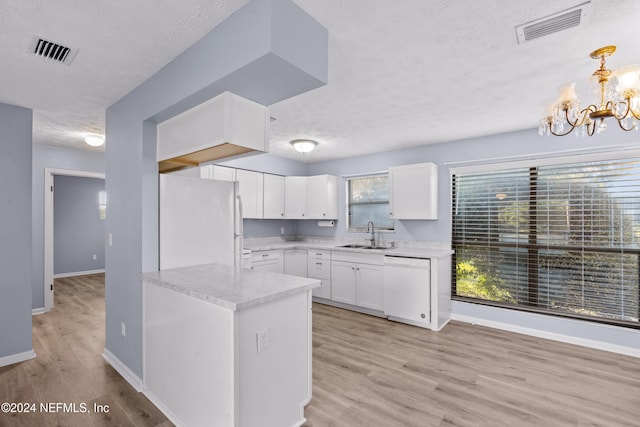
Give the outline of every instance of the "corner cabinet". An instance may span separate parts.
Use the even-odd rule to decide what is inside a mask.
[[[390,203],[390,218],[402,220],[438,220],[438,166],[433,162],[398,166],[389,168]]]

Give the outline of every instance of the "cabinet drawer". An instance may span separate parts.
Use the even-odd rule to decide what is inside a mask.
[[[251,256],[252,263],[259,262],[259,261],[276,260],[282,258],[282,251],[277,249],[275,250],[252,251]]]
[[[317,259],[328,260],[327,261],[331,259],[331,254],[330,250],[314,249],[308,249],[308,258],[313,258]]]
[[[325,279],[329,280],[331,277],[331,266],[329,260],[320,259],[308,258],[308,264],[307,273],[308,277],[321,279]]]

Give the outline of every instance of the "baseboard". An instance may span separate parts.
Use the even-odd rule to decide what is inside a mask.
[[[113,367],[137,392],[143,391],[142,380],[122,362],[108,350],[105,348],[102,354],[103,359]]]
[[[382,318],[387,318],[387,316],[381,311],[353,305],[317,297],[312,297],[312,301],[318,303],[335,307],[345,309],[347,310]]]
[[[104,273],[106,269],[97,269],[99,270],[94,270],[75,272],[68,273],[54,274],[54,279],[59,278],[71,277],[87,275],[93,274]]]
[[[159,399],[152,393],[148,389],[144,389],[143,393],[149,400],[152,403],[177,427],[182,427],[186,425]]]
[[[36,357],[35,351],[34,353],[33,349],[28,351],[8,356],[0,357],[0,367],[6,366],[25,361]]]
[[[39,307],[41,308],[36,308],[32,309],[32,315],[37,315],[45,313],[47,310],[43,307]]]
[[[536,337],[601,350],[640,358],[640,349],[636,348],[617,345],[599,341],[582,338],[536,329],[505,323],[453,313],[452,320],[483,326]]]

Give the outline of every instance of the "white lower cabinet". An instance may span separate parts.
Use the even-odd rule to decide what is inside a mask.
[[[322,280],[321,281],[321,286],[313,289],[313,296],[318,298],[331,299],[331,258],[330,251],[325,250],[309,249],[308,252],[308,263],[307,267],[308,277]]]
[[[382,311],[384,308],[384,290],[383,267],[378,265],[357,264],[356,268],[357,274],[357,298],[356,305],[363,307]]]
[[[331,269],[332,276],[331,281],[331,300],[364,308],[380,311],[384,310],[383,257],[378,255],[354,254],[336,251],[332,258]]]
[[[299,276],[303,277],[307,277],[307,249],[284,249],[284,274]]]
[[[349,262],[339,261],[332,261],[331,268],[332,272],[331,287],[331,300],[354,305],[356,304],[356,275],[355,264]]]
[[[267,271],[279,273],[284,273],[284,263],[282,255],[282,250],[274,250],[252,251],[251,256],[251,270]]]

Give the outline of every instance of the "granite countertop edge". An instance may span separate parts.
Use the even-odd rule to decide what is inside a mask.
[[[299,282],[291,287],[280,288],[266,293],[258,291],[255,295],[233,295],[234,284],[237,284],[235,277],[223,290],[226,297],[215,295],[216,292],[220,293],[220,288],[207,287],[206,283],[194,288],[176,283],[175,273],[189,274],[190,269],[201,269],[207,266],[195,266],[171,270],[165,270],[137,274],[140,282],[151,284],[171,290],[233,311],[237,311],[278,300],[310,290],[321,285],[321,280],[288,275],[287,281]],[[239,280],[242,281],[242,275],[260,276],[264,279],[273,283],[283,278],[285,274],[255,271],[244,269],[239,271]],[[217,277],[213,274],[206,280],[215,280],[224,281],[225,277]],[[169,272],[172,277],[163,278],[163,272]]]

